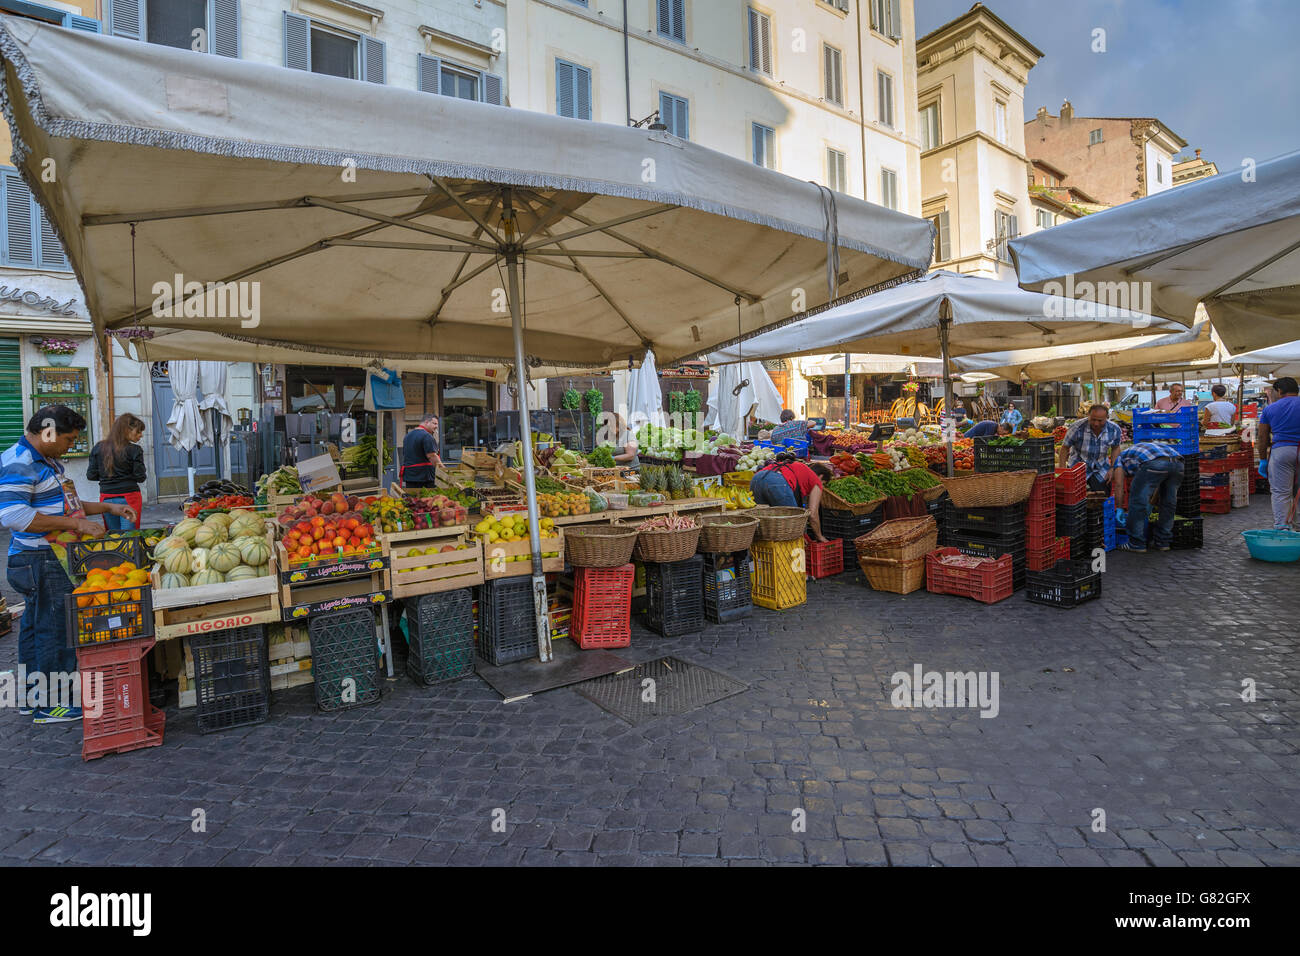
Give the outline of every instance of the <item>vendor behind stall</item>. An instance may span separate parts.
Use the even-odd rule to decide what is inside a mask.
[[[617,466],[629,468],[639,468],[641,463],[639,457],[639,446],[623,417],[617,413],[613,413],[615,424],[615,446],[612,450],[614,460]]]
[[[402,460],[399,481],[402,486],[408,488],[431,488],[435,486],[436,468],[442,463],[438,451],[439,445],[438,436],[439,420],[436,415],[430,415],[417,427],[407,432],[403,439]]]
[[[1058,466],[1064,468],[1075,464],[1081,461],[1085,463],[1089,491],[1110,491],[1113,466],[1123,439],[1123,433],[1119,426],[1109,420],[1109,409],[1103,404],[1090,407],[1088,418],[1076,422],[1067,432],[1060,448]]]
[[[823,483],[834,476],[828,465],[820,462],[805,464],[789,453],[781,453],[769,464],[755,473],[750,481],[750,489],[758,505],[807,508],[816,540],[823,543],[827,540],[821,532],[819,514]]]

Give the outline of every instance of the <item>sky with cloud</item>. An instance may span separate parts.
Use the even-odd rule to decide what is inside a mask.
[[[1026,119],[1031,119],[1040,105],[1056,116],[1064,99],[1070,99],[1078,116],[1154,116],[1188,142],[1187,154],[1197,147],[1224,172],[1239,166],[1245,156],[1261,161],[1300,148],[1300,0],[995,0],[984,5],[1045,54],[1030,73],[1025,100]],[[915,0],[917,38],[969,11],[972,0]],[[1092,52],[1094,29],[1105,29],[1106,53]]]

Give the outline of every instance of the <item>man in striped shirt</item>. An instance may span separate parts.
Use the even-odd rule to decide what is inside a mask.
[[[0,523],[11,532],[6,575],[11,586],[22,595],[25,603],[18,640],[18,658],[28,680],[19,707],[20,714],[33,714],[35,723],[53,723],[81,719],[80,708],[45,699],[32,700],[55,683],[66,686],[54,676],[76,673],[76,656],[66,636],[65,601],[73,586],[45,536],[66,532],[102,536],[103,525],[87,520],[83,515],[108,513],[134,520],[134,511],[122,503],[79,502],[72,482],[66,478],[59,458],[67,453],[87,425],[83,417],[64,405],[41,408],[28,422],[24,437],[0,455]]]
[[[1129,447],[1120,453],[1115,466],[1123,469],[1131,478],[1127,516],[1128,542],[1124,549],[1146,554],[1146,541],[1150,502],[1154,492],[1158,492],[1159,516],[1154,536],[1155,550],[1170,551],[1173,524],[1175,519],[1178,491],[1184,475],[1183,459],[1174,447],[1160,442],[1140,442]]]

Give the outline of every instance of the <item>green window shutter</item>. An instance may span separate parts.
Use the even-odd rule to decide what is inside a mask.
[[[25,424],[24,418],[23,389],[20,348],[20,340],[16,338],[0,338],[0,451],[7,449],[16,443],[22,436]]]

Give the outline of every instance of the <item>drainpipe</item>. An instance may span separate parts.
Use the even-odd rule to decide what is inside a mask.
[[[631,126],[633,122],[631,107],[630,86],[629,32],[628,27],[628,7],[627,0],[623,0],[623,37],[624,53],[625,85],[627,125]]]
[[[857,26],[856,30],[857,39],[859,85],[859,118],[862,160],[863,192],[863,200],[868,201],[868,170],[865,129],[865,90],[863,64],[862,26],[862,2],[855,4]]]

